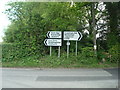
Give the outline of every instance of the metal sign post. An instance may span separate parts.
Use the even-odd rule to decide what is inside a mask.
[[[76,42],[76,57],[77,55],[77,40]]]
[[[52,54],[52,47],[50,45],[50,57]]]
[[[71,42],[67,41],[67,59],[69,56],[69,47],[70,43]]]
[[[60,56],[60,45],[58,48],[58,59]]]

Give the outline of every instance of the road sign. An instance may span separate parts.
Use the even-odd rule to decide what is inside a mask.
[[[70,42],[67,42],[66,45],[70,45]]]
[[[70,40],[77,41],[81,40],[82,36],[82,34],[78,31],[64,31],[64,40]]]
[[[62,39],[45,39],[44,44],[47,46],[61,46],[62,44]]]
[[[62,32],[60,31],[48,31],[47,36],[49,38],[62,38]]]

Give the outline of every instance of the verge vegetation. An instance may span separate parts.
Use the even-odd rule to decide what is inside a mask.
[[[0,44],[2,47],[2,61],[3,67],[116,67],[119,62],[120,50],[119,45],[120,47],[120,2],[105,2],[107,3],[99,2],[72,2],[74,3],[68,2],[16,2],[13,2],[6,4],[10,7],[3,13],[6,13],[11,23],[5,31],[5,35],[3,38],[4,42]],[[48,31],[79,31],[83,34],[83,38],[79,41],[78,42],[78,55],[76,58],[75,53],[75,43],[74,41],[70,41],[70,54],[68,59],[66,56],[66,41],[61,42],[63,43],[63,44],[61,48],[61,56],[59,59],[57,56],[58,48],[53,46],[52,51],[52,55],[50,58],[49,53],[49,47],[45,46],[44,43],[45,38],[47,38],[46,35]],[[94,48],[95,44],[97,47],[97,49]],[[95,37],[98,36],[100,37]]]

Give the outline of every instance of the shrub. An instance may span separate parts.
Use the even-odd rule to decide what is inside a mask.
[[[37,53],[32,50],[30,49],[32,48],[27,47],[29,46],[19,44],[9,43],[3,43],[5,44],[1,44],[2,48],[2,62],[6,62],[20,60],[26,60],[24,59],[29,60],[25,58],[27,58],[33,56],[35,57],[35,55],[38,56],[35,54]]]
[[[94,57],[94,54],[93,47],[86,47],[82,48],[82,55],[88,58],[90,57]]]
[[[110,55],[109,54],[110,62],[112,62],[117,63],[119,60],[120,52],[119,48],[119,44],[115,45],[114,45],[108,50],[110,51],[108,51]]]
[[[97,53],[97,57],[99,61],[100,62],[104,62],[107,60],[108,61],[109,60],[108,56],[109,58],[109,53],[103,50],[99,50]],[[103,61],[104,59],[105,61]]]

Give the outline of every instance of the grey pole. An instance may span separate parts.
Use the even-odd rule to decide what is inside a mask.
[[[76,53],[75,53],[77,57],[77,40],[76,42]]]
[[[95,3],[92,3],[92,20],[93,24],[92,25],[93,33],[93,37],[94,49],[94,55],[97,56],[97,46],[96,39],[96,35],[95,22],[95,13],[94,6],[95,8]]]
[[[69,56],[69,41],[67,41],[67,59]]]
[[[52,53],[52,47],[50,45],[50,57]]]
[[[58,48],[58,59],[60,56],[60,45]]]

